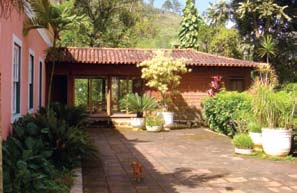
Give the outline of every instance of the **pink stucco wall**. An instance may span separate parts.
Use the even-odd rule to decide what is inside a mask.
[[[28,113],[28,73],[29,69],[28,65],[29,61],[29,50],[31,49],[34,53],[34,111],[38,110],[39,74],[39,68],[40,58],[43,62],[43,69],[42,102],[44,106],[45,100],[45,78],[46,80],[45,71],[44,61],[46,54],[46,50],[48,46],[37,30],[32,30],[25,38],[22,34],[23,22],[27,16],[24,14],[20,14],[15,9],[12,13],[10,18],[6,19],[0,17],[0,59],[1,85],[1,90],[2,96],[0,96],[2,100],[1,115],[2,121],[1,125],[2,131],[2,136],[5,140],[11,131],[12,113],[12,62],[13,36],[17,37],[22,43],[21,52],[22,52],[21,57],[22,61],[21,62],[21,103],[20,107],[21,115]]]

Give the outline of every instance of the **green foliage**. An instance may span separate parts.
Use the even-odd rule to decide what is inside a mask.
[[[232,9],[230,5],[231,4],[226,3],[226,1],[224,0],[219,0],[218,2],[214,3],[210,3],[210,5],[208,9],[207,7],[206,14],[206,18],[212,26],[220,25],[224,25],[229,19],[232,13]]]
[[[232,141],[235,147],[239,148],[248,149],[252,149],[253,147],[253,143],[251,137],[247,134],[239,133],[241,134],[236,134],[233,139]]]
[[[173,5],[171,1],[172,0],[165,0],[162,6],[163,9],[167,11],[169,11],[173,9]]]
[[[210,53],[217,54],[229,57],[238,58],[242,58],[242,55],[243,51],[241,50],[242,42],[237,30],[233,28],[229,29],[223,26],[218,26],[216,27],[211,27],[209,28],[210,34],[212,34],[209,41],[207,46],[209,54]]]
[[[145,48],[172,48],[173,44],[177,43],[178,37],[178,31],[175,29],[179,28],[179,24],[181,20],[181,16],[174,13],[169,12],[159,13],[157,9],[154,9],[155,11],[151,13],[148,13],[147,17],[152,19],[147,21],[139,22],[139,25],[146,25],[135,29],[141,31],[141,33],[136,34],[140,34],[135,37],[137,38],[136,47]]]
[[[202,18],[200,17],[196,8],[192,0],[186,0],[186,5],[183,11],[183,19],[181,23],[181,29],[179,33],[179,37],[180,45],[183,48],[193,48],[197,49],[198,47],[198,33],[200,26],[202,22]]]
[[[134,47],[139,37],[150,37],[150,32],[155,33],[154,25],[152,25],[152,19],[146,15],[145,9],[151,9],[151,6],[147,6],[137,0],[129,0],[125,1],[117,0],[74,0],[72,12],[80,15],[85,14],[88,22],[83,24],[84,25],[77,26],[77,30],[73,30],[72,32],[67,32],[62,34],[63,39],[62,46],[86,46],[109,47]]]
[[[252,103],[254,112],[258,120],[264,127],[275,128],[282,128],[287,129],[292,127],[294,119],[293,118],[294,110],[295,108],[294,99],[291,94],[284,91],[277,91],[279,92],[274,91],[272,86],[268,85],[263,85],[259,84],[261,85],[257,85],[256,91],[254,95],[253,94],[253,99]]]
[[[231,117],[231,124],[234,124],[235,129],[236,127],[236,132],[239,133],[247,133],[248,131],[248,127],[249,123],[254,120],[254,117],[252,112],[251,109],[241,109],[243,110],[238,110],[233,113]]]
[[[232,116],[235,112],[243,110],[247,112],[251,110],[251,97],[247,93],[227,92],[223,91],[215,95],[215,97],[210,97],[206,98],[203,102],[203,115],[211,130],[216,131],[214,132],[222,133],[229,136],[234,136],[236,132],[236,125],[233,124]]]
[[[96,152],[86,132],[78,128],[82,122],[84,115],[77,115],[82,113],[80,109],[75,110],[70,108],[59,107],[56,103],[53,109],[47,110],[43,109],[38,113],[34,115],[28,115],[21,118],[13,124],[13,133],[7,140],[3,142],[3,159],[4,185],[4,193],[38,193],[42,192],[49,193],[66,193],[70,191],[70,185],[62,180],[68,175],[71,170],[79,165],[82,158],[94,156]],[[68,119],[73,116],[76,120]]]
[[[263,132],[261,131],[262,127],[260,124],[255,121],[252,121],[248,123],[247,128],[250,132],[259,133]]]
[[[152,88],[157,90],[161,93],[163,106],[165,108],[167,108],[165,102],[168,101],[168,97],[174,92],[179,85],[181,79],[181,75],[186,73],[190,71],[186,68],[185,59],[175,59],[169,55],[172,53],[166,53],[163,51],[158,51],[154,54],[156,54],[151,60],[145,61],[137,65],[137,67],[142,67],[141,71],[142,73],[141,77],[147,81],[146,85]],[[168,56],[164,55],[167,54]]]
[[[164,120],[161,115],[148,115],[150,116],[146,116],[146,125],[149,126],[162,126],[164,124]]]
[[[138,93],[134,94],[135,93],[131,93],[129,94],[121,100],[120,99],[121,106],[123,106],[122,110],[123,109],[128,110],[129,113],[137,113],[137,117],[143,117],[143,113],[146,111],[151,111],[155,110],[158,106],[159,105],[157,100],[154,98],[146,94],[142,95],[144,96],[139,96]]]
[[[261,46],[258,51],[258,55],[263,58],[264,57],[266,57],[266,61],[268,65],[269,61],[269,60],[272,56],[276,56],[276,44],[274,40],[273,41],[272,36],[268,36],[270,35],[267,36],[261,40],[260,45],[261,43]]]

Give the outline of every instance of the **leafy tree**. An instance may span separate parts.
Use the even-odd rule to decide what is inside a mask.
[[[129,0],[125,1],[119,0],[75,0],[75,4],[73,12],[77,14],[86,14],[89,22],[86,26],[83,25],[76,31],[69,32],[61,34],[63,35],[67,41],[63,41],[61,45],[84,46],[111,47],[133,47],[136,43],[137,37],[139,34],[135,33],[141,25],[140,24],[147,20],[146,11],[143,9],[151,10],[152,8],[148,6],[138,0]]]
[[[57,58],[57,54],[56,50],[57,42],[60,38],[60,33],[65,30],[71,30],[73,25],[77,24],[76,20],[77,21],[81,20],[84,16],[70,15],[66,5],[62,6],[58,4],[54,4],[49,0],[30,0],[30,6],[35,15],[34,17],[28,19],[24,22],[23,31],[24,35],[28,34],[30,30],[42,28],[52,31],[53,35],[53,42],[52,49],[50,49],[48,54],[51,58],[53,62],[49,81],[48,100],[48,107],[50,106],[53,77]]]
[[[176,89],[180,85],[181,75],[186,73],[190,71],[186,67],[184,59],[175,59],[169,55],[171,54],[163,51],[157,51],[154,56],[151,60],[145,61],[137,65],[137,67],[142,67],[141,71],[142,73],[141,77],[147,81],[146,85],[150,87],[159,91],[161,95],[162,99],[163,108],[168,108],[168,101],[170,100],[170,96]]]
[[[200,26],[198,34],[199,43],[198,50],[209,53],[216,54],[229,57],[238,58],[242,58],[242,52],[243,54],[242,45],[242,41],[237,30],[233,28],[229,29],[222,25],[212,26],[205,23],[204,23]]]
[[[172,0],[173,10],[175,13],[179,14],[181,11],[181,2],[180,4],[179,0]]]
[[[152,6],[154,6],[154,0],[149,0],[149,4]]]
[[[255,60],[263,60],[260,52],[263,47],[261,44],[261,40],[267,36],[271,36],[274,41],[275,49],[278,50],[278,54],[274,57],[268,56],[271,57],[270,61],[276,70],[281,82],[288,81],[297,81],[297,72],[296,68],[297,62],[297,58],[295,52],[297,48],[296,44],[293,42],[297,42],[296,31],[297,33],[297,17],[295,17],[297,9],[297,1],[293,0],[233,0],[229,3],[221,3],[226,7],[231,9],[213,9],[212,12],[208,12],[207,17],[214,24],[219,24],[225,21],[228,15],[230,20],[231,20],[235,23],[240,35],[244,41],[247,49],[245,52],[250,52],[251,58]],[[213,14],[221,11],[221,14]],[[267,61],[267,57],[263,59]]]
[[[236,58],[242,58],[242,53],[244,52],[240,49],[241,45],[241,42],[240,37],[237,30],[235,29],[228,29],[223,26],[221,26],[214,29],[215,30],[215,34],[211,39],[209,43],[209,52],[215,54]]]
[[[192,0],[186,0],[186,5],[183,11],[184,15],[183,14],[183,19],[181,23],[181,29],[179,33],[179,37],[180,45],[183,48],[193,48],[197,49],[198,47],[198,33],[200,26],[202,22],[202,18],[198,15],[198,12]]]
[[[256,0],[252,1],[248,0],[244,2],[235,3],[233,0],[234,5],[232,6],[237,6],[236,11],[236,15],[235,19],[237,20],[238,24],[244,23],[245,26],[250,25],[249,30],[247,27],[246,35],[255,38],[259,38],[264,36],[269,34],[267,33],[272,33],[276,34],[280,32],[281,28],[279,27],[287,21],[289,21],[292,19],[284,11],[288,6],[280,6],[272,1],[270,0]]]
[[[221,0],[218,2],[214,3],[210,3],[210,6],[207,8],[206,13],[206,18],[210,23],[212,25],[220,25],[224,24],[231,18],[232,12],[233,11],[230,4],[226,3],[226,0]]]
[[[162,6],[163,9],[167,11],[169,11],[173,9],[173,5],[171,1],[172,0],[165,0],[165,1]]]

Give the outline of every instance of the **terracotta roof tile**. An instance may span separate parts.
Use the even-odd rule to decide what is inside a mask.
[[[65,48],[59,48],[61,52],[59,62],[64,63],[77,63],[100,64],[136,64],[141,63],[142,61],[150,59],[153,55],[153,51],[157,49],[149,49],[127,48],[95,48],[73,47],[69,47]],[[166,51],[172,51],[172,56],[176,58],[187,58],[187,65],[192,66],[208,66],[247,67],[255,67],[263,64],[264,63],[259,63],[231,58],[209,54],[207,53],[196,51],[192,49],[163,49]]]

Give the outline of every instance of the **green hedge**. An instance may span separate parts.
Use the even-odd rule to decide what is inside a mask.
[[[247,111],[247,112],[251,111],[251,97],[247,93],[243,93],[233,92],[222,91],[214,96],[215,97],[210,97],[206,98],[203,102],[203,114],[204,118],[209,126],[210,129],[216,132],[225,134],[231,137],[235,135],[236,131],[236,127],[234,123],[231,118],[234,113],[238,111]]]

